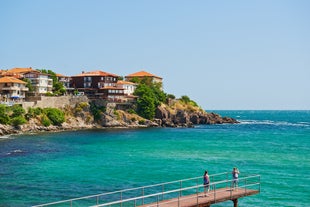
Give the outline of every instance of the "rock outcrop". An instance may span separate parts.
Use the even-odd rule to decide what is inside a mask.
[[[160,125],[160,126],[167,127],[192,127],[193,125],[204,124],[221,124],[228,123],[230,124],[239,123],[238,121],[232,118],[228,117],[222,117],[218,114],[214,113],[208,113],[204,111],[200,110],[192,110],[194,109],[189,110],[182,108],[184,109],[173,109],[166,105],[162,105],[157,107],[155,115],[156,119],[157,119],[161,120]]]
[[[81,102],[77,108],[68,108],[64,109],[66,112],[66,121],[59,126],[43,126],[39,118],[30,119],[27,123],[16,127],[8,125],[0,125],[0,136],[12,134],[31,133],[46,132],[51,132],[69,130],[92,129],[97,128],[126,128],[149,127],[192,127],[199,124],[211,124],[238,123],[238,121],[232,118],[226,117],[221,117],[220,115],[213,113],[207,113],[200,108],[178,102],[173,102],[173,104],[162,104],[158,106],[155,112],[155,119],[149,120],[143,118],[134,113],[129,113],[123,110],[117,110],[114,103],[106,105],[106,110],[100,114],[100,119],[95,121],[94,117],[90,111],[90,107],[87,103],[81,104]]]

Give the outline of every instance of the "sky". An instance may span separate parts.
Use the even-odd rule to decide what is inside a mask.
[[[306,0],[150,0],[0,0],[0,69],[10,69],[16,67],[31,67],[35,69],[47,69],[67,76],[76,75],[84,71],[100,70],[123,76],[144,70],[163,78],[164,91],[177,97],[188,96],[206,110],[310,110],[310,1]]]

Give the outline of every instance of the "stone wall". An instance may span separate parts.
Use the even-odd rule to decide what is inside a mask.
[[[70,107],[75,107],[76,104],[82,102],[89,102],[89,99],[85,96],[66,96],[52,97],[42,96],[39,101],[38,99],[31,101],[23,102],[22,105],[23,108],[26,109],[30,107],[34,107],[47,108],[49,107],[54,108],[63,108],[67,105],[72,106]]]

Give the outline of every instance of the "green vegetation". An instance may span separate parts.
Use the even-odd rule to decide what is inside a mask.
[[[62,110],[55,108],[45,108],[44,110],[43,108],[43,113],[46,115],[53,125],[61,125],[65,120],[64,112]]]
[[[90,106],[90,110],[94,117],[95,122],[96,121],[100,120],[101,116],[101,112],[102,113],[106,111],[106,108],[102,106],[98,106],[93,103],[91,103]]]
[[[65,120],[64,112],[62,110],[55,108],[47,108],[43,109],[39,108],[28,108],[28,112],[26,113],[25,109],[23,109],[21,105],[5,106],[7,105],[0,104],[0,124],[10,125],[17,126],[27,123],[30,119],[34,118],[38,118],[44,126],[55,125],[61,125]]]
[[[135,79],[132,80],[138,83],[139,83],[134,93],[135,96],[136,94],[139,98],[137,100],[137,105],[136,110],[137,114],[147,119],[153,119],[155,115],[155,113],[156,107],[162,103],[166,102],[167,96],[163,91],[162,88],[161,90],[162,86],[160,83],[153,83],[150,78],[144,78],[143,80]]]
[[[193,106],[198,107],[198,105],[195,101],[191,100],[188,96],[184,95],[182,97],[181,95],[180,101],[181,101],[186,104],[192,105]]]
[[[30,80],[26,78],[25,78],[23,79],[22,80],[22,81],[27,82],[26,87],[30,90],[27,92],[34,92],[34,88]]]

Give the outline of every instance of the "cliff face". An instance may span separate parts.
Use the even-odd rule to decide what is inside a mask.
[[[222,117],[218,114],[212,113],[208,113],[198,108],[192,108],[194,107],[186,108],[181,108],[173,107],[166,105],[162,105],[157,107],[156,112],[155,119],[157,123],[161,126],[166,127],[192,127],[193,125],[202,124],[221,124],[228,123],[230,124],[239,123],[238,121],[232,118],[228,117]]]
[[[205,112],[201,108],[182,103],[178,101],[173,101],[169,104],[163,104],[157,107],[154,120],[150,121],[141,117],[136,114],[131,113],[121,110],[117,110],[115,104],[107,104],[105,112],[100,112],[100,118],[95,121],[90,109],[90,105],[85,102],[78,104],[74,108],[69,106],[67,108],[63,108],[66,114],[66,121],[59,126],[43,126],[40,120],[40,117],[30,119],[27,124],[15,127],[7,125],[0,125],[0,136],[9,134],[32,133],[42,132],[47,131],[51,132],[58,131],[71,130],[88,129],[108,127],[130,128],[137,127],[192,127],[197,124],[209,124],[238,123],[238,121],[232,118],[226,117],[222,117],[218,114]]]

